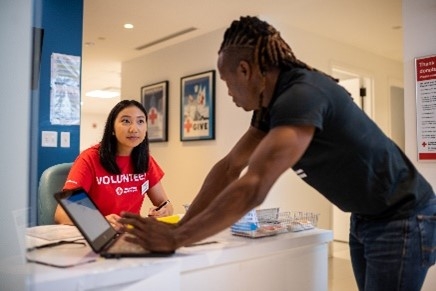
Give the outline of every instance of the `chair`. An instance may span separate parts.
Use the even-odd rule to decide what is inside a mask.
[[[42,225],[55,224],[54,219],[54,213],[57,206],[57,202],[54,197],[54,193],[61,191],[65,183],[68,174],[73,163],[62,163],[60,164],[54,165],[46,169],[42,174],[39,182],[38,193],[38,225]]]

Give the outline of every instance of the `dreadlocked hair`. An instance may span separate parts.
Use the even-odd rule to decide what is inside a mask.
[[[331,78],[337,82],[338,80],[318,70],[313,68],[296,58],[291,48],[282,38],[277,30],[272,26],[266,22],[261,20],[256,17],[246,16],[232,22],[231,26],[224,32],[224,38],[218,53],[231,51],[235,52],[241,49],[246,49],[250,51],[251,59],[249,60],[259,67],[260,70],[263,74],[269,67],[290,68],[296,67],[319,72]]]
[[[107,118],[103,135],[100,145],[99,154],[100,162],[107,171],[114,174],[120,174],[121,172],[116,162],[117,144],[117,139],[114,133],[114,127],[115,121],[120,112],[127,107],[136,106],[145,114],[146,121],[148,121],[148,116],[146,111],[142,104],[135,100],[122,100],[113,107]],[[143,141],[133,149],[130,156],[133,166],[133,170],[135,174],[144,173],[148,171],[149,159],[149,147],[148,132]]]

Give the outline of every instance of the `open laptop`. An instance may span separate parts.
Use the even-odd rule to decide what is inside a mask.
[[[110,224],[102,213],[98,209],[96,205],[88,194],[84,189],[79,188],[55,193],[54,197],[65,211],[70,218],[89,244],[93,251],[106,258],[135,257],[156,257],[169,256],[175,252],[167,253],[151,252],[143,248],[139,245],[125,241],[125,237],[131,235],[127,233],[119,234]]]

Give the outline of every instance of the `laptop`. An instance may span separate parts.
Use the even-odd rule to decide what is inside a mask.
[[[86,191],[80,187],[76,189],[66,190],[53,194],[56,200],[64,210],[88,243],[94,252],[103,257],[109,258],[132,257],[160,257],[169,256],[175,252],[168,252],[162,253],[149,251],[136,244],[126,241],[125,237],[133,234],[125,233],[119,234],[110,224],[102,213],[98,209],[96,205]]]

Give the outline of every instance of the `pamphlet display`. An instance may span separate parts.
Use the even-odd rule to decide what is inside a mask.
[[[231,233],[235,235],[248,237],[252,238],[256,238],[275,235],[287,232],[296,232],[316,228],[319,214],[310,212],[292,211],[280,212],[280,208],[269,208],[265,209],[251,210],[238,221],[231,226]]]

